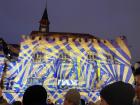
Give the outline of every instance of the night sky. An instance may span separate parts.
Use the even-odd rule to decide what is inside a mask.
[[[50,24],[50,31],[55,32],[70,32],[87,33],[92,34],[98,37],[108,39],[114,39],[118,36],[123,35],[127,36],[128,40],[128,44],[131,50],[132,56],[132,61],[134,62],[140,60],[140,5],[140,0],[48,0],[47,6],[49,16]],[[38,30],[39,25],[38,23],[43,13],[44,9],[46,5],[46,0],[0,0],[0,37],[4,38],[5,41],[9,43],[19,43],[23,34],[27,35],[33,30]]]

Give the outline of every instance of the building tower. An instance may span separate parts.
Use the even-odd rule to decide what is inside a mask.
[[[47,8],[45,8],[42,18],[40,21],[39,31],[43,33],[48,33],[49,31],[49,25],[50,23],[48,17]]]

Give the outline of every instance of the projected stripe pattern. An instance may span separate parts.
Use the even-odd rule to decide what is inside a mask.
[[[34,38],[36,39],[28,38],[21,42],[19,55],[18,60],[14,61],[8,63],[8,67],[7,74],[5,80],[5,84],[7,91],[11,91],[11,93],[4,92],[4,97],[10,102],[17,100],[21,98],[25,89],[30,85],[34,85],[29,83],[30,78],[38,78],[39,83],[43,85],[47,90],[49,95],[48,97],[53,100],[62,103],[63,101],[63,96],[69,88],[72,88],[74,83],[79,90],[82,97],[87,101],[92,101],[96,102],[99,98],[99,93],[100,89],[106,85],[116,81],[122,81],[127,82],[133,84],[134,80],[131,69],[130,61],[131,57],[129,50],[124,40],[120,37],[113,41],[91,38],[87,41],[82,37],[75,38],[71,37],[67,39],[61,37],[61,41],[59,35],[53,35],[48,39],[44,37],[41,38],[39,37]],[[1,56],[0,72],[2,73],[3,61]],[[64,87],[60,80],[67,80],[65,84],[68,86]],[[100,88],[97,88],[97,84],[100,84]],[[53,36],[55,40],[52,40],[52,37]],[[60,81],[60,83],[57,82]]]

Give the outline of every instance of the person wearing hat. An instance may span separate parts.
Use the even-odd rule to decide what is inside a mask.
[[[25,105],[47,105],[46,101],[47,99],[47,93],[44,87],[40,85],[35,85],[28,87],[25,91],[25,92],[23,96],[22,104]]]
[[[101,98],[101,102],[100,105],[133,105],[133,101],[135,94],[135,92],[133,86],[131,84],[125,83],[121,81],[120,81],[113,83],[106,86],[101,90],[100,94]]]
[[[66,93],[64,101],[64,105],[80,105],[80,99],[81,101],[80,94],[77,89],[71,89]]]

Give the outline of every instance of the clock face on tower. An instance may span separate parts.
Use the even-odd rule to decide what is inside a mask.
[[[46,32],[46,28],[43,28],[42,26],[41,30],[42,32]]]

